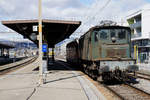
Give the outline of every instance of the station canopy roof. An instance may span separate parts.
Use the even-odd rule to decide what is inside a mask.
[[[72,21],[56,20],[51,20],[43,19],[42,22],[42,30],[44,42],[45,40],[48,44],[48,47],[54,47],[54,45],[69,37],[81,24],[81,22],[79,21]],[[38,41],[36,37],[37,37],[38,33],[38,20],[14,20],[12,21],[2,21],[2,24],[15,31],[20,34],[21,34],[26,38],[27,38],[37,44],[38,44]]]
[[[0,41],[0,49],[3,48],[7,49],[12,48],[14,48],[14,46],[7,44],[1,43]]]

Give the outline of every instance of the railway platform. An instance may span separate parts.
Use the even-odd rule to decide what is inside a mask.
[[[74,70],[66,63],[64,61],[56,60],[57,61],[53,64],[50,64],[49,67],[48,73],[46,77],[46,81],[45,84],[41,85],[38,84],[39,77],[38,68],[38,60],[36,60],[36,61],[18,70],[7,74],[2,76],[0,76],[0,100],[106,100],[106,99],[96,87],[85,77],[83,73],[80,73],[80,71]]]

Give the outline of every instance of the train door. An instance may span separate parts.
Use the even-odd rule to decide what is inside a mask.
[[[89,31],[87,34],[87,42],[88,40],[87,47],[87,58],[88,60],[92,60],[91,57],[91,35]]]
[[[79,53],[79,59],[83,59],[83,50],[84,46],[83,48],[84,44],[84,37],[81,37],[79,40],[79,49],[78,47]]]
[[[92,54],[92,59],[95,60],[100,57],[99,50],[99,45],[98,38],[99,40],[98,36],[98,32],[97,31],[93,31],[91,37],[92,37],[91,40]]]
[[[84,57],[86,60],[90,60],[90,54],[89,45],[90,44],[89,37],[90,37],[88,32],[85,36],[84,45]]]
[[[82,55],[83,53],[82,59],[87,60],[87,50],[88,42],[87,35],[85,35],[83,42],[83,50]]]

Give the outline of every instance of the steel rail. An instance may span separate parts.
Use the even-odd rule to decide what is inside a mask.
[[[150,97],[150,93],[148,93],[145,91],[130,84],[125,81],[124,80],[124,84],[136,90],[137,90],[137,92],[143,93],[149,97]],[[136,75],[137,76],[132,75],[132,77],[136,77],[145,79],[150,81],[150,79]]]
[[[125,83],[125,84],[121,86],[123,86],[133,89],[135,92],[141,94],[139,95],[144,95],[148,98],[150,98],[150,93],[148,93],[140,89],[129,84]],[[103,85],[103,86],[113,93],[115,95],[121,99],[122,100],[127,100],[129,99],[125,98],[126,97],[120,94],[116,92],[118,91],[116,91],[110,87],[106,85]]]
[[[128,88],[132,89],[136,92],[134,93],[140,93],[138,94],[144,95],[148,98],[150,98],[150,93],[148,93],[145,91],[132,85],[128,83],[124,80],[118,79],[119,80],[123,82],[123,85],[121,86],[124,86]],[[116,91],[112,88],[104,84],[102,85],[109,90],[118,97],[122,100],[129,100],[125,98],[126,97],[122,95]]]
[[[0,76],[10,72],[18,69],[29,64],[33,62],[38,58],[36,57],[31,58],[33,59],[27,60],[27,61],[20,64],[15,65],[5,69],[0,70]]]
[[[103,86],[115,95],[122,100],[128,100],[126,99],[121,95],[108,86],[104,84],[103,85]]]
[[[124,84],[136,90],[137,92],[144,93],[144,95],[148,96],[149,97],[150,97],[150,93],[148,93],[143,90],[132,85],[127,83]]]
[[[150,75],[148,74],[143,73],[139,72],[136,72],[136,74],[144,75],[150,77]]]
[[[150,78],[148,78],[141,76],[136,76],[139,78],[144,79],[150,81]]]
[[[129,76],[136,78],[139,78],[144,79],[150,81],[150,76],[146,75],[148,74],[143,74],[143,73],[138,75],[138,74],[137,72],[135,77],[133,74],[129,74]],[[142,75],[142,76],[141,77],[141,75]],[[145,76],[145,77],[144,78],[144,76]],[[148,77],[149,77],[149,78],[148,79]]]

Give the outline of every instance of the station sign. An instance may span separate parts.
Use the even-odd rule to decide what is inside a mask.
[[[47,52],[47,44],[43,44],[42,47],[42,52]]]
[[[35,25],[32,27],[33,31],[33,32],[37,32],[38,31],[38,27],[39,26]]]

